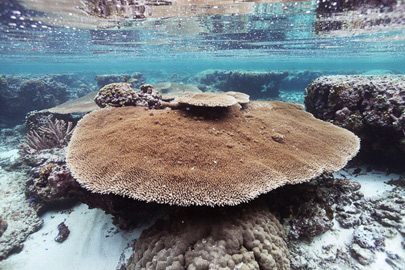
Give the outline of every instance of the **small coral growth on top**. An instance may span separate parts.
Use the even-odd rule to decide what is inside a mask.
[[[132,89],[132,85],[127,83],[112,83],[107,85],[100,89],[97,95],[94,100],[97,105],[102,108],[109,107],[136,106],[146,106],[152,109],[158,109],[162,108],[162,97],[157,91],[153,89],[152,85],[147,84],[140,86],[140,92],[136,92]]]

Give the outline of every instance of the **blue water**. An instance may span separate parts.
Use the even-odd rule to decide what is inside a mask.
[[[193,78],[200,72],[208,70],[226,70],[289,72],[290,77],[299,72],[314,72],[321,75],[346,74],[405,74],[405,6],[399,1],[374,1],[361,6],[359,1],[309,1],[270,3],[263,1],[142,1],[135,5],[131,1],[27,0],[2,0],[0,4],[0,76],[7,75],[9,87],[0,91],[0,124],[15,114],[15,123],[21,122],[27,110],[39,109],[82,96],[87,92],[99,90],[94,76],[105,74],[132,74],[137,71],[144,75],[146,84],[171,80],[190,84],[197,83]],[[47,87],[52,89],[32,90],[31,104],[22,104],[20,84],[29,79],[50,80]],[[73,87],[74,81],[64,85],[53,83],[50,75],[76,74],[75,81],[84,80]],[[309,81],[308,76],[285,89],[301,92],[300,100]],[[67,93],[51,101],[46,101],[46,95],[53,95],[67,87]]]

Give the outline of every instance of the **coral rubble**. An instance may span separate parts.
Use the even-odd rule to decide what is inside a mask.
[[[404,259],[399,254],[390,252],[386,242],[395,237],[404,235],[404,222],[403,218],[404,188],[399,186],[378,197],[367,197],[361,192],[359,183],[346,178],[335,177],[330,174],[326,174],[308,183],[280,188],[264,196],[275,215],[279,216],[288,236],[288,242],[291,258],[291,269],[319,269],[320,264],[325,269],[355,269],[373,264],[381,253],[385,253],[386,261],[390,261],[394,266],[403,263]],[[313,252],[313,242],[316,237],[326,233],[340,235],[346,235],[347,239],[339,244],[328,240],[322,242],[321,253]]]

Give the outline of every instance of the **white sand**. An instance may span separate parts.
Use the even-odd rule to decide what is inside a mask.
[[[16,161],[19,157],[19,153],[18,155],[19,149],[17,149],[5,150],[0,148],[0,159],[6,159],[10,162],[12,163]]]
[[[353,174],[354,168],[344,169],[334,174],[336,178],[340,178],[345,177],[353,181],[357,181],[362,185],[360,190],[365,196],[367,198],[378,196],[381,196],[385,192],[393,189],[395,187],[387,184],[388,181],[392,180],[397,180],[400,176],[397,174],[392,173],[386,174],[388,173],[382,171],[372,170],[371,172],[367,172],[365,167],[359,167],[363,170],[357,175]]]
[[[6,260],[0,263],[0,270],[82,270],[104,270],[111,270],[116,269],[120,256],[124,249],[131,240],[138,238],[143,228],[140,228],[129,232],[121,231],[115,233],[116,228],[112,223],[111,215],[106,215],[102,210],[94,209],[88,209],[87,205],[82,204],[74,208],[71,213],[64,213],[50,212],[44,215],[44,226],[37,232],[31,235],[25,243],[24,249],[21,253],[11,256]],[[58,234],[57,225],[64,221],[71,231],[69,236],[65,242],[61,243],[54,241],[55,236]]]

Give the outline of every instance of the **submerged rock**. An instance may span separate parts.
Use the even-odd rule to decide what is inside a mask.
[[[357,244],[356,243],[351,246],[351,252],[352,256],[360,262],[360,264],[364,265],[368,265],[375,261],[375,256],[373,252],[367,249],[365,249],[361,247]]]
[[[283,80],[287,77],[288,73],[286,72],[274,72],[270,71],[264,72],[240,71],[207,70],[196,75],[195,79],[197,83],[205,85],[224,92],[229,91],[243,92],[250,95],[251,99],[259,99],[274,98],[279,95],[280,86]]]
[[[1,215],[0,218],[0,238],[6,230],[8,225],[6,221],[2,219]]]
[[[63,222],[57,226],[58,230],[58,234],[54,239],[56,242],[63,243],[68,237],[70,233],[68,226]]]
[[[397,75],[363,76],[354,75],[352,76],[324,76],[317,79],[307,87],[305,101],[306,109],[316,117],[348,129],[352,131],[361,138],[361,152],[364,157],[400,167],[405,163],[405,75]]]

